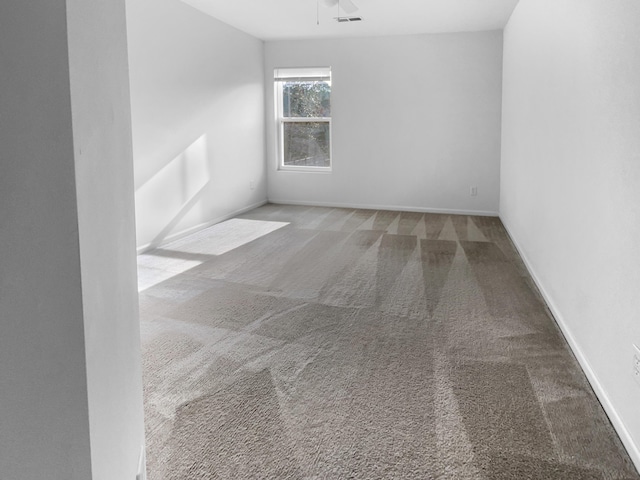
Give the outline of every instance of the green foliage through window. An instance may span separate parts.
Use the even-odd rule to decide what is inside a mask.
[[[330,99],[331,87],[328,82],[310,81],[312,82],[285,82],[283,85],[283,92],[282,96],[283,100],[283,117],[312,117],[321,118],[330,117]]]
[[[330,146],[329,139],[330,131],[328,122],[286,122],[283,126],[284,129],[283,144],[284,165],[289,166],[324,167],[330,167]]]
[[[331,144],[330,140],[331,102],[331,81],[318,78],[281,78],[277,79],[279,87],[279,96],[278,115],[280,119],[280,145],[281,167],[302,167],[327,168],[331,167]]]

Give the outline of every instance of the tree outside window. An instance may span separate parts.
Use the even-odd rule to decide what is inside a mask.
[[[331,166],[331,82],[329,69],[276,69],[277,93],[278,128],[280,169],[310,169],[328,170]]]

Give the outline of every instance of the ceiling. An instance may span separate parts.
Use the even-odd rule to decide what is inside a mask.
[[[395,35],[406,34],[460,32],[503,29],[519,0],[352,0],[360,9],[351,16],[362,16],[363,22],[337,23],[333,17],[348,15],[343,11],[338,12],[338,6],[328,7],[321,0],[181,0],[186,3],[238,29],[263,40]]]

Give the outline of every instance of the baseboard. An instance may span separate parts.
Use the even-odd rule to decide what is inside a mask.
[[[145,245],[137,247],[137,254],[139,255],[187,236],[216,224],[232,218],[238,215],[242,214],[266,204],[268,200],[265,200],[260,202],[247,206],[212,220],[189,228],[166,237],[165,239],[158,243],[149,243]]]
[[[401,211],[423,213],[449,214],[458,215],[490,216],[495,217],[499,216],[498,212],[494,211],[466,210],[432,208],[394,205],[357,204],[347,203],[317,202],[295,201],[269,198],[268,203],[284,205],[314,206],[336,208],[364,209],[394,211]]]
[[[559,327],[583,370],[589,382],[633,462],[636,468],[640,472],[640,449],[634,440],[607,394],[598,377],[568,326],[555,302],[540,280],[527,256],[505,222],[501,220],[511,240],[521,257],[530,275],[540,292]]]
[[[138,472],[136,476],[136,480],[147,480],[146,467],[146,448],[144,444],[143,444],[140,452],[138,466]]]

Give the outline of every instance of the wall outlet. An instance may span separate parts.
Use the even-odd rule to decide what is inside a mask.
[[[477,186],[471,186],[470,189],[470,195],[473,196],[477,196]]]
[[[633,359],[633,371],[634,377],[639,386],[640,384],[640,349],[637,345],[633,345],[634,352]]]
[[[252,191],[253,189],[254,191],[255,185],[254,181],[250,181],[249,183],[249,187]]]

